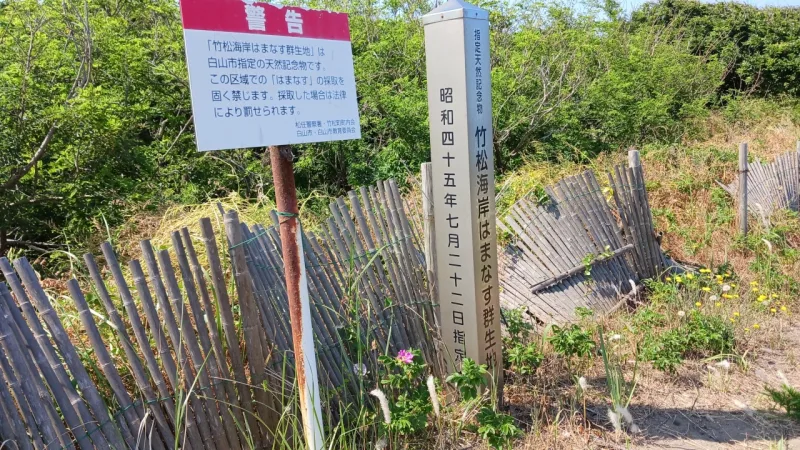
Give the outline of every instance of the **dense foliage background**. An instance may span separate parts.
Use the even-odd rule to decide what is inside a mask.
[[[193,203],[234,191],[249,198],[270,194],[270,169],[263,164],[264,149],[196,153],[178,6],[174,0],[0,0],[0,225],[0,254],[12,247],[46,249],[53,245],[80,245],[91,234],[121,222],[130,214],[174,203]],[[646,5],[626,18],[613,0],[570,8],[551,1],[516,0],[478,2],[492,12],[492,63],[496,155],[499,172],[510,170],[531,159],[583,161],[600,152],[653,142],[674,143],[693,132],[695,124],[713,109],[731,105],[744,96],[779,97],[791,101],[800,91],[800,10],[699,3],[691,0],[664,0]],[[427,0],[354,0],[343,4],[333,1],[292,2],[350,12],[363,140],[299,147],[296,176],[301,190],[338,194],[349,187],[415,171],[429,156],[423,35],[419,17],[434,6]]]

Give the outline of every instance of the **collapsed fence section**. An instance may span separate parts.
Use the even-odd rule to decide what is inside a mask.
[[[610,193],[617,209],[612,210],[594,173],[590,171],[564,179],[545,189],[548,198],[542,202],[528,194],[513,205],[508,215],[498,222],[498,226],[515,237],[501,255],[501,304],[506,308],[525,308],[529,316],[539,325],[568,322],[577,319],[577,309],[583,307],[602,313],[613,309],[622,295],[632,290],[639,279],[659,276],[668,266],[653,230],[653,223],[645,188],[642,168],[636,152],[629,167],[619,165],[608,176]]]
[[[236,212],[227,212],[224,217],[227,256],[221,253],[210,219],[201,219],[197,236],[185,228],[171,233],[171,249],[155,249],[148,240],[140,242],[144,263],[132,259],[124,272],[110,243],[102,244],[103,266],[89,253],[83,259],[94,290],[88,296],[75,279],[66,284],[92,352],[81,352],[73,343],[84,339],[69,335],[29,262],[23,258],[13,263],[0,257],[0,266],[7,282],[0,286],[0,442],[15,442],[20,449],[84,448],[213,449],[267,448],[274,443],[283,412],[295,404],[293,350],[278,229],[281,215],[273,212],[271,226],[240,224]],[[331,217],[318,234],[307,233],[303,239],[313,317],[315,343],[328,414],[333,421],[349,403],[364,404],[368,390],[379,381],[378,357],[414,347],[421,350],[434,373],[442,375],[443,363],[436,349],[435,305],[431,301],[416,227],[409,220],[396,182],[386,181],[336,200],[330,205]],[[127,367],[116,367],[112,349],[121,347]],[[206,260],[201,262],[195,244],[201,245]],[[228,283],[235,285],[235,295],[229,294]],[[88,303],[101,304],[102,314]],[[225,269],[228,256],[231,271]]]

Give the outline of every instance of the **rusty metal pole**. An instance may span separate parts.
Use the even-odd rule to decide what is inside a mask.
[[[322,450],[324,445],[322,415],[311,317],[310,304],[302,240],[302,228],[298,217],[299,213],[293,167],[293,155],[289,146],[269,146],[277,206],[280,218],[280,233],[295,358],[297,384],[298,388],[307,450]]]

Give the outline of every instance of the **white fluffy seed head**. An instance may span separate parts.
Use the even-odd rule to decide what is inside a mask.
[[[582,391],[586,391],[588,388],[588,384],[586,378],[582,376],[578,379],[578,383]]]
[[[378,399],[383,413],[384,419],[385,424],[391,424],[391,413],[389,405],[388,400],[384,392],[379,389],[375,389],[369,393]]]
[[[641,429],[635,424],[631,424],[629,428],[630,433],[633,434],[637,434],[641,433]]]
[[[631,414],[626,407],[621,406],[617,406],[616,408],[616,412],[623,418],[625,423],[631,424],[633,423],[633,419]]]
[[[387,447],[388,443],[386,438],[385,437],[381,437],[375,444],[375,450],[383,450]]]
[[[725,292],[729,292],[731,290],[731,286],[727,284],[724,284],[722,287],[722,291]]]
[[[777,373],[782,382],[783,385],[787,387],[792,387],[792,386],[785,374],[782,371],[778,370]]]
[[[721,368],[727,371],[729,370],[731,366],[730,362],[726,359],[724,359],[715,364],[716,366]]]
[[[685,312],[681,310],[677,312],[677,314],[679,317],[683,317],[685,316]]]
[[[614,428],[616,432],[620,432],[621,430],[621,423],[619,414],[615,412],[610,408],[609,408],[607,412],[609,421],[610,421]]]
[[[439,399],[437,394],[434,376],[430,375],[427,379],[426,383],[433,407],[435,415],[439,418],[440,412],[440,408]]]
[[[715,295],[711,295],[708,300],[711,302],[714,302],[718,300],[718,296]]]

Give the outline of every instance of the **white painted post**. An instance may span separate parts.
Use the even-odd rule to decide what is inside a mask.
[[[423,17],[426,46],[434,212],[437,284],[441,313],[443,338],[449,370],[457,369],[465,356],[490,367],[498,386],[502,386],[502,359],[495,217],[495,196],[489,42],[489,12],[461,0],[450,0]]]
[[[740,233],[744,236],[746,236],[748,232],[748,173],[748,144],[746,142],[740,143],[739,150],[739,185],[738,183],[739,217]]]
[[[301,410],[303,419],[307,445],[309,450],[324,450],[323,421],[323,413],[321,407],[320,390],[312,321],[310,307],[310,300],[305,259],[302,238],[302,225],[298,222],[297,229],[295,237],[300,264],[300,291],[302,332],[301,343],[303,350],[303,359],[306,387],[304,391],[305,397]]]

